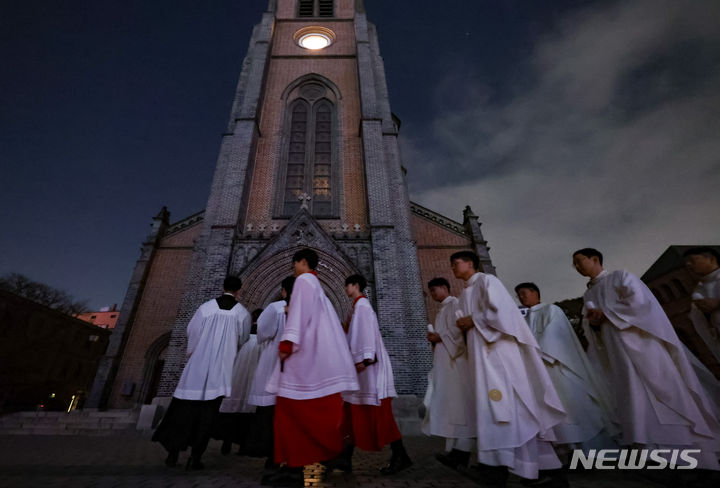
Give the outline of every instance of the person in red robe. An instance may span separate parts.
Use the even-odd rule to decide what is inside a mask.
[[[392,367],[380,333],[377,317],[369,300],[362,292],[368,284],[363,276],[357,274],[347,277],[345,284],[346,295],[353,300],[353,310],[347,329],[347,336],[360,387],[358,391],[344,393],[346,419],[345,424],[346,435],[349,441],[343,455],[329,466],[346,471],[352,471],[351,458],[355,446],[367,451],[379,451],[388,443],[393,451],[389,464],[380,469],[383,474],[395,474],[411,466],[412,462],[406,451],[392,411],[392,398],[398,396],[395,390]]]
[[[315,272],[319,259],[315,251],[305,248],[294,254],[293,263],[296,277],[278,352],[280,360],[268,381],[266,391],[277,395],[274,416],[274,461],[285,466],[265,482],[278,486],[303,486],[303,466],[337,457],[342,450],[342,435],[343,403],[341,392],[358,390],[359,386],[355,368],[341,323]]]

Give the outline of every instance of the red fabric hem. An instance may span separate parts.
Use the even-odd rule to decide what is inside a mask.
[[[342,452],[342,435],[341,430],[343,403],[340,393],[331,395],[315,399],[303,400],[295,400],[278,396],[276,402],[274,420],[274,459],[276,463],[286,463],[291,467],[299,467],[334,458]]]
[[[351,424],[352,428],[352,433],[355,446],[366,451],[380,451],[386,445],[401,439],[401,434],[397,426],[392,410],[392,398],[386,398],[381,401],[381,406],[367,405],[359,405],[351,404],[349,409],[346,408],[346,415],[350,411],[351,419],[348,423],[346,419],[345,425]]]

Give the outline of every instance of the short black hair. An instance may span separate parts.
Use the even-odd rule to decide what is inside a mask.
[[[303,248],[295,253],[293,256],[293,262],[298,262],[305,259],[310,269],[315,270],[319,262],[319,258],[317,254],[314,250],[307,248]]]
[[[471,251],[467,250],[459,251],[451,255],[450,260],[451,264],[454,260],[459,259],[469,262],[472,262],[475,270],[478,271],[480,270],[479,258],[477,254]]]
[[[534,291],[538,294],[538,299],[540,296],[540,291],[537,285],[531,282],[525,282],[517,285],[514,289],[514,290],[517,294],[519,290],[524,288],[526,289],[530,289]]]
[[[429,289],[430,288],[438,286],[443,286],[447,288],[448,292],[450,291],[450,285],[448,281],[444,278],[442,277],[437,277],[430,280],[427,285]]]
[[[235,276],[227,276],[223,283],[223,288],[225,291],[234,292],[238,291],[242,287],[242,283],[240,278]]]
[[[294,283],[295,281],[295,277],[293,276],[289,276],[282,280],[281,284],[281,288],[285,291],[287,295],[286,300],[289,303],[293,288]]]
[[[715,249],[705,246],[700,247],[695,247],[687,250],[683,253],[683,257],[687,258],[688,257],[694,255],[702,255],[715,257],[716,263],[720,264],[720,254]]]
[[[347,277],[345,281],[345,286],[352,284],[357,284],[361,293],[367,286],[367,281],[362,275],[358,274],[354,274]]]
[[[601,252],[593,248],[584,248],[574,252],[572,255],[573,257],[578,254],[580,254],[588,258],[597,257],[601,266],[603,263],[603,256]]]

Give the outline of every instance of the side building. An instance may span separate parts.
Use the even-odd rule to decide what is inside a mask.
[[[81,406],[89,392],[100,361],[108,346],[110,331],[103,329],[9,292],[0,290],[0,413],[23,410],[71,410]]]
[[[706,246],[672,245],[654,262],[641,278],[651,290],[662,306],[668,316],[681,340],[716,377],[720,379],[720,362],[707,346],[694,327],[688,316],[690,311],[691,295],[698,282],[698,277],[693,275],[685,266],[684,252],[695,247],[711,247],[720,253],[720,246]]]

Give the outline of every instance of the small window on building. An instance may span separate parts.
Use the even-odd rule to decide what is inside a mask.
[[[333,17],[334,13],[333,0],[318,0],[318,17]]]
[[[114,318],[118,315],[114,314],[110,316],[110,318]]]
[[[334,0],[298,0],[298,17],[334,17]]]
[[[314,0],[299,0],[298,3],[299,4],[298,9],[298,17],[313,17],[314,13]]]
[[[676,297],[675,296],[672,290],[668,284],[661,284],[660,288],[667,299],[667,303],[668,302],[674,301]]]
[[[96,315],[92,315],[91,318],[91,319],[95,319],[98,317]]]
[[[688,291],[683,284],[679,279],[673,279],[672,282],[674,286],[679,294],[679,296],[683,296],[688,294]]]

